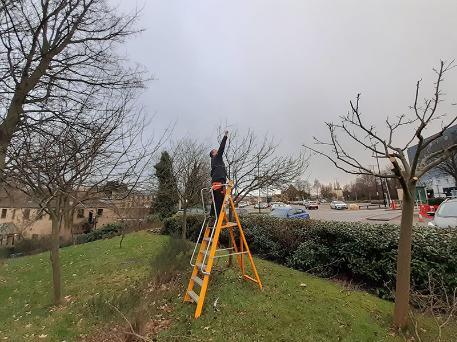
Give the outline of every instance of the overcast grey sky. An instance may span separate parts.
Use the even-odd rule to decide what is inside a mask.
[[[362,93],[362,109],[367,118],[377,124],[382,124],[387,114],[393,115],[405,112],[412,103],[415,83],[419,78],[423,78],[425,90],[431,90],[432,69],[442,59],[457,58],[457,1],[384,0],[380,1],[358,0],[333,1],[315,0],[145,0],[139,1],[122,1],[120,8],[127,12],[136,6],[144,7],[139,23],[146,31],[129,41],[125,47],[129,59],[144,65],[155,77],[140,100],[150,114],[156,113],[153,123],[156,131],[166,127],[171,122],[176,122],[175,136],[198,136],[213,144],[217,144],[214,129],[223,121],[240,129],[252,128],[260,134],[271,133],[281,141],[281,152],[296,152],[303,143],[311,143],[313,135],[323,137],[326,133],[323,121],[334,120],[348,109],[348,102],[358,91]],[[334,181],[347,182],[353,177],[337,172],[327,161],[314,159],[308,173],[311,181],[317,176],[322,182]],[[447,77],[445,88],[449,101],[457,99],[457,70]]]

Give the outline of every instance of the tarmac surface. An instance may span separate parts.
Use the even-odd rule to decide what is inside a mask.
[[[353,210],[339,210],[331,209],[329,204],[321,204],[317,210],[307,210],[309,213],[311,218],[319,220],[332,221],[357,222],[362,222],[376,224],[383,224],[387,223],[392,224],[400,224],[401,220],[401,210],[394,210],[382,208],[376,208]],[[414,219],[415,224],[422,225],[427,225],[427,222],[418,222],[418,217],[416,213]],[[251,212],[258,212],[258,209],[254,209],[252,205],[246,208]],[[272,210],[269,209],[262,209],[261,212],[267,214]],[[305,206],[293,205],[293,207],[299,207],[305,209]]]

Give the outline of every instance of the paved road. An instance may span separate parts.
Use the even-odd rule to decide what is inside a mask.
[[[401,212],[400,210],[393,211],[384,209],[372,209],[350,210],[335,210],[330,208],[329,204],[321,204],[317,210],[308,210],[312,219],[331,221],[358,222],[363,222],[375,224],[382,224],[387,223],[396,224],[400,224]],[[248,207],[249,212],[256,212],[259,210],[252,207]],[[262,210],[262,213],[269,213],[270,209]],[[426,223],[417,223],[422,225],[426,225]],[[415,221],[417,221],[417,216],[415,216]],[[372,217],[372,221],[368,219]],[[302,206],[295,206],[303,208]]]
[[[385,222],[396,223],[396,219],[401,216],[401,211],[396,211],[392,213],[391,211],[386,211],[386,209],[372,209],[350,210],[337,210],[331,209],[329,205],[324,204],[320,206],[318,210],[310,210],[309,212],[312,218],[322,220],[334,221],[355,222],[387,223]],[[381,217],[379,216],[387,214],[391,214],[383,221],[373,220],[368,220],[368,218]]]

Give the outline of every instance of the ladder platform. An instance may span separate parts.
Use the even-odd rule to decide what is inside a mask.
[[[203,280],[197,276],[193,276],[192,279],[192,280],[200,286],[204,285],[203,284]]]
[[[199,296],[192,290],[190,290],[186,292],[188,293],[188,294],[192,299],[195,303],[197,303],[199,299]]]

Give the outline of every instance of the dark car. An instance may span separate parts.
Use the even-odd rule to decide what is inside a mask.
[[[309,213],[304,210],[305,209],[297,208],[277,208],[272,211],[270,215],[274,217],[281,218],[305,219],[309,219],[310,217]]]

